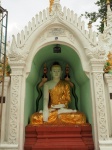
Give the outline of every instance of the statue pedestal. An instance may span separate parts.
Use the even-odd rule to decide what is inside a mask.
[[[66,126],[64,125],[56,126],[58,125],[47,125],[33,126],[27,125],[25,131],[25,141],[24,150],[61,150],[94,150],[94,146],[92,137],[92,133],[91,126],[89,125],[85,126],[67,125]]]

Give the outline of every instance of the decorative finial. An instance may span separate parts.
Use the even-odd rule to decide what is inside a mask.
[[[52,9],[54,4],[60,4],[60,0],[49,0],[50,5],[49,7],[49,11],[51,14]]]
[[[92,28],[92,22],[89,21],[88,26],[88,28]]]
[[[110,0],[108,0],[106,1],[107,7],[107,12],[110,12],[111,11],[110,4]]]
[[[109,5],[110,5],[110,0],[107,0],[106,4]]]
[[[50,4],[49,11],[50,13],[52,11],[52,7],[54,3],[54,0],[49,0]]]

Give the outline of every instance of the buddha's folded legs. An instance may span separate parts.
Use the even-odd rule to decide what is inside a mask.
[[[73,112],[71,113],[63,113],[58,115],[59,119],[59,121],[60,119],[62,123],[65,124],[81,124],[79,125],[87,123],[86,122],[86,117],[83,113],[79,112]]]
[[[58,114],[58,110],[54,110],[56,111],[50,112],[49,117],[47,122],[43,122],[43,114],[41,113],[35,113],[31,116],[30,123],[31,125],[35,125],[48,124],[54,125],[55,124],[81,124],[79,125],[87,123],[86,122],[86,118],[84,114],[80,112],[76,112],[66,113]]]

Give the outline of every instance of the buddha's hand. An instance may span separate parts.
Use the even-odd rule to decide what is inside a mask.
[[[77,112],[77,110],[72,110],[75,112]]]
[[[46,122],[48,121],[49,114],[49,110],[48,109],[44,109],[43,112],[43,121]]]
[[[61,108],[58,110],[58,114],[65,113],[74,113],[78,111],[76,110],[74,110],[65,108]]]

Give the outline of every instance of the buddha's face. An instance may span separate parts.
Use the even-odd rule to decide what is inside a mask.
[[[62,70],[60,66],[53,66],[51,70],[51,74],[54,80],[55,79],[60,79],[62,72]]]

